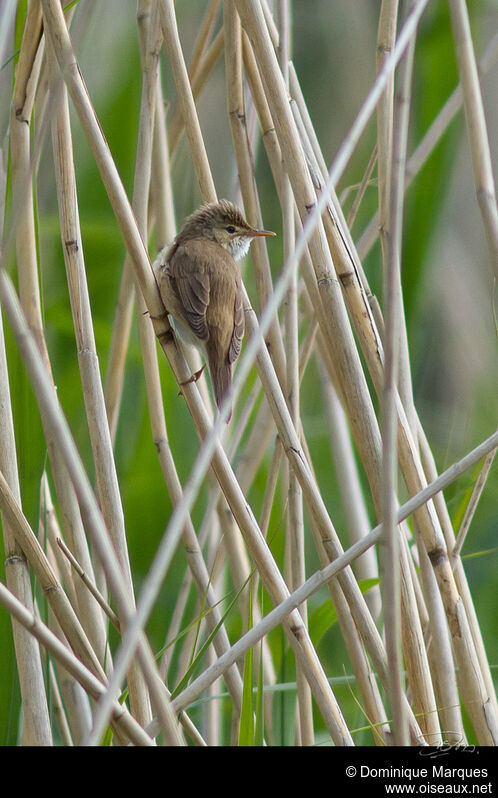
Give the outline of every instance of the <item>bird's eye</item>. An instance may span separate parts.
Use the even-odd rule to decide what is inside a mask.
[[[235,233],[236,232],[235,227],[234,227],[230,225],[225,228],[228,233],[231,234]]]

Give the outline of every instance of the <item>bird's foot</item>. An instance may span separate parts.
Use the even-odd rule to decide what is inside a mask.
[[[206,364],[203,364],[201,368],[192,374],[192,375],[189,379],[185,381],[180,383],[180,387],[194,382],[197,382],[201,376],[204,370]],[[181,389],[178,394],[179,396],[181,393]]]
[[[148,314],[151,319],[151,320],[156,321],[162,320],[166,318],[168,315],[168,311],[166,310],[162,313],[156,316],[155,314],[154,316],[147,310],[145,310],[143,315],[147,315]]]

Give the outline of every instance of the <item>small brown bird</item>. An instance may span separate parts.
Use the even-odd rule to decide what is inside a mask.
[[[164,263],[159,272],[159,287],[166,310],[173,319],[175,329],[184,342],[198,348],[207,360],[216,403],[219,408],[231,385],[232,367],[240,352],[245,326],[240,270],[236,263],[247,254],[252,238],[259,236],[275,236],[274,232],[255,229],[248,224],[237,207],[227,200],[203,205],[190,216],[166,253]]]

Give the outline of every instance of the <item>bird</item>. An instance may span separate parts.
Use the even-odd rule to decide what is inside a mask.
[[[238,263],[247,253],[254,237],[277,235],[269,230],[257,229],[248,224],[240,210],[230,200],[222,200],[203,204],[187,218],[172,244],[165,249],[158,273],[158,283],[161,297],[167,313],[172,317],[174,330],[184,342],[197,348],[204,357],[204,365],[191,379],[198,379],[207,361],[215,402],[219,409],[231,387],[233,365],[240,353],[245,327],[241,273]],[[232,413],[230,406],[226,421],[230,421]]]

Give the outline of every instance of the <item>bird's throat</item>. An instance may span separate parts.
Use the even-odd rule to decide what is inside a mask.
[[[235,261],[242,259],[247,253],[249,249],[251,242],[251,237],[247,236],[238,236],[230,241],[228,244],[228,250]]]

